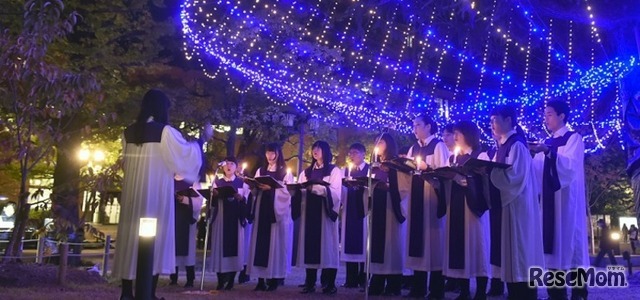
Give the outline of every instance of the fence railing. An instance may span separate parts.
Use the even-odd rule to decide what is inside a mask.
[[[101,276],[106,277],[111,253],[110,249],[111,249],[112,240],[110,235],[106,235],[104,242],[86,242],[78,243],[58,241],[52,240],[42,236],[37,239],[23,239],[21,242],[21,247],[23,247],[25,243],[37,242],[36,250],[36,254],[34,255],[9,256],[3,255],[2,258],[19,259],[24,260],[31,259],[35,259],[35,262],[40,264],[44,263],[46,259],[55,258],[59,258],[61,266],[65,261],[65,265],[68,257],[102,257],[102,261]],[[103,253],[68,253],[76,248],[72,246],[93,247],[103,247]],[[10,241],[0,240],[0,244],[8,244]]]

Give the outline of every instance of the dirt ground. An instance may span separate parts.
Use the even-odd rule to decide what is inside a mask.
[[[23,264],[6,264],[0,266],[0,299],[40,299],[44,300],[81,299],[97,300],[102,299],[117,299],[119,295],[119,281],[109,282],[93,272],[89,272],[84,269],[69,269],[67,277],[67,286],[59,286],[57,282],[57,266],[51,265]],[[322,295],[319,288],[315,294],[307,295],[300,294],[297,285],[304,281],[304,271],[295,267],[283,286],[274,292],[253,292],[256,281],[254,277],[250,282],[235,286],[234,290],[221,292],[213,290],[216,284],[215,275],[211,274],[206,275],[204,291],[199,292],[200,272],[196,276],[196,288],[186,289],[180,286],[168,286],[168,276],[161,277],[158,289],[158,296],[168,299],[304,299],[364,299],[364,293],[359,289],[351,289],[339,288],[338,293],[332,296]],[[640,294],[640,272],[636,272],[633,276],[629,277],[629,287],[623,288],[591,288],[589,294],[589,299],[595,300],[628,299],[637,299]],[[341,268],[337,281],[340,285],[344,280],[344,272]],[[457,293],[447,293],[446,299],[453,299],[457,297]],[[542,288],[539,292],[539,298],[546,298],[546,293]],[[180,273],[179,284],[184,284],[184,273]],[[506,299],[506,297],[493,297],[492,299]],[[474,288],[472,284],[472,293]]]

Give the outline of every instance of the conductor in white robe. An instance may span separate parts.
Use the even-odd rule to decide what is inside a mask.
[[[566,126],[570,116],[570,107],[565,101],[554,100],[547,103],[544,116],[545,123],[552,136],[543,143],[529,146],[532,152],[537,153],[534,158],[534,168],[539,179],[539,193],[542,200],[542,221],[545,264],[546,268],[557,271],[566,271],[589,267],[587,221],[584,172],[584,145],[582,137],[579,133],[571,131]],[[567,299],[566,288],[549,288],[548,293],[551,299]],[[575,288],[572,292],[572,299],[586,298],[586,290],[582,288]]]
[[[248,185],[244,183],[243,179],[236,176],[237,160],[233,157],[228,157],[224,159],[224,165],[223,167],[224,177],[214,180],[212,187],[212,218],[211,235],[212,239],[211,250],[211,267],[213,271],[217,273],[218,281],[217,290],[231,290],[234,285],[234,281],[236,273],[242,271],[245,262],[244,227],[246,224],[246,200],[250,191]],[[232,186],[236,193],[232,195],[220,195],[215,188]]]
[[[275,291],[279,284],[278,279],[284,279],[289,269],[291,253],[291,196],[287,188],[274,189],[267,185],[259,184],[253,192],[256,196],[250,215],[254,225],[251,236],[248,259],[248,271],[250,275],[258,278],[258,283],[254,290],[259,291]],[[266,146],[265,151],[266,164],[257,170],[255,177],[264,176],[270,176],[283,185],[287,183],[293,183],[293,175],[287,171],[280,144],[272,143]]]
[[[407,231],[405,255],[405,264],[406,268],[413,270],[413,282],[409,297],[424,297],[426,294],[427,278],[429,274],[429,293],[430,297],[439,299],[444,297],[444,279],[442,274],[443,262],[445,217],[438,215],[438,196],[436,188],[419,176],[402,173],[398,173],[401,196],[408,199]],[[437,125],[428,115],[424,114],[413,119],[413,132],[417,140],[407,153],[407,157],[420,160],[419,169],[424,170],[429,168],[434,169],[447,166],[449,152],[445,144],[435,136],[438,130]]]
[[[510,299],[537,299],[537,287],[529,288],[529,268],[535,266],[544,266],[544,261],[541,242],[542,238],[540,219],[540,207],[537,197],[537,191],[535,175],[532,166],[532,159],[523,133],[516,133],[516,111],[514,107],[505,105],[494,108],[491,113],[490,120],[493,134],[499,138],[500,145],[494,161],[511,165],[508,169],[493,168],[490,177],[492,182],[500,191],[500,201],[502,205],[501,252],[501,279],[507,283],[508,295]]]
[[[301,293],[314,293],[317,274],[317,269],[322,269],[324,279],[322,292],[329,295],[336,294],[335,280],[339,263],[338,213],[342,188],[342,173],[339,168],[331,164],[333,158],[330,147],[325,141],[316,141],[312,146],[312,164],[300,174],[299,183],[304,183],[308,181],[324,181],[330,185],[324,186],[320,184],[313,184],[295,193],[299,193],[292,201],[292,207],[294,218],[300,217],[300,225],[296,265],[306,269],[305,285]]]
[[[346,288],[355,288],[359,286],[364,286],[366,279],[365,269],[366,253],[367,231],[367,220],[365,216],[368,205],[367,199],[368,195],[365,188],[356,186],[352,187],[343,186],[342,194],[341,235],[341,245],[340,260],[345,262],[346,270],[346,281],[342,286]],[[344,174],[345,178],[351,178],[364,177],[368,176],[370,166],[363,160],[366,153],[366,147],[360,143],[354,143],[349,148],[348,156],[351,162],[351,167],[344,170]]]
[[[139,114],[135,123],[126,128],[123,137],[124,174],[122,192],[120,221],[118,225],[118,248],[115,255],[112,277],[122,279],[122,288],[121,299],[133,299],[133,280],[136,274],[139,222],[141,217],[157,218],[157,224],[153,265],[153,298],[155,298],[155,291],[159,274],[171,274],[175,268],[174,201],[174,178],[176,174],[192,182],[197,181],[198,173],[202,163],[202,155],[201,144],[212,136],[211,126],[206,126],[198,142],[187,142],[179,132],[168,125],[168,110],[171,102],[164,93],[158,90],[150,90],[144,96]]]

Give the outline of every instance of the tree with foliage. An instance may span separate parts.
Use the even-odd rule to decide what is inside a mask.
[[[0,122],[11,132],[14,159],[19,161],[21,178],[15,226],[6,253],[7,258],[20,255],[21,241],[29,214],[28,193],[27,186],[30,173],[36,164],[44,158],[53,154],[53,146],[70,138],[65,132],[79,111],[85,109],[84,104],[86,99],[99,99],[99,85],[93,76],[83,73],[72,72],[56,64],[50,55],[49,46],[71,33],[78,16],[75,12],[64,16],[64,6],[61,1],[31,0],[25,3],[24,23],[19,32],[13,33],[6,28],[0,35],[0,108],[4,117]]]
[[[612,216],[616,221],[618,216],[626,215],[633,210],[633,201],[632,194],[625,168],[626,164],[626,157],[618,142],[618,137],[613,137],[605,149],[598,153],[587,155],[585,159],[585,176],[587,192],[587,197],[592,214],[607,214]]]

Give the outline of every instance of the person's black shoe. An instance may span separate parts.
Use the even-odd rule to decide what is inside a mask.
[[[223,281],[219,281],[217,285],[216,290],[223,290],[224,288],[224,283]]]
[[[303,284],[298,285],[298,287],[302,288],[306,287],[306,284],[303,283]]]
[[[401,294],[401,292],[399,291],[385,291],[385,292],[381,294],[384,296],[389,296],[393,297],[396,296],[400,296]]]
[[[411,292],[408,294],[403,296],[404,298],[408,298],[423,299],[425,296],[425,294],[420,294],[412,292]]]
[[[444,299],[444,296],[437,296],[433,294],[432,295],[431,293],[426,296],[426,299],[433,300],[440,300]]]
[[[347,288],[356,288],[360,286],[358,284],[350,283],[346,283],[342,285],[342,287]]]
[[[184,288],[190,288],[194,287],[194,285],[193,281],[189,282],[186,282],[184,286]]]
[[[269,292],[277,290],[279,283],[277,279],[267,279],[266,282],[267,287],[266,291],[270,291]]]
[[[315,292],[315,287],[308,287],[306,285],[300,293],[302,294],[306,294],[313,293]]]
[[[383,290],[375,289],[373,289],[369,288],[368,293],[369,296],[379,296],[383,294]]]
[[[456,296],[455,300],[471,300],[471,298],[470,294],[466,293],[462,293],[457,297]]]
[[[267,289],[267,287],[265,283],[263,282],[265,281],[259,281],[259,283],[257,285],[254,289],[254,291],[266,291]]]
[[[323,288],[322,293],[326,295],[333,295],[337,293],[337,288],[335,286],[333,287],[328,286],[328,287]]]
[[[130,296],[122,296],[118,299],[123,300],[135,300],[135,299],[132,295]]]

